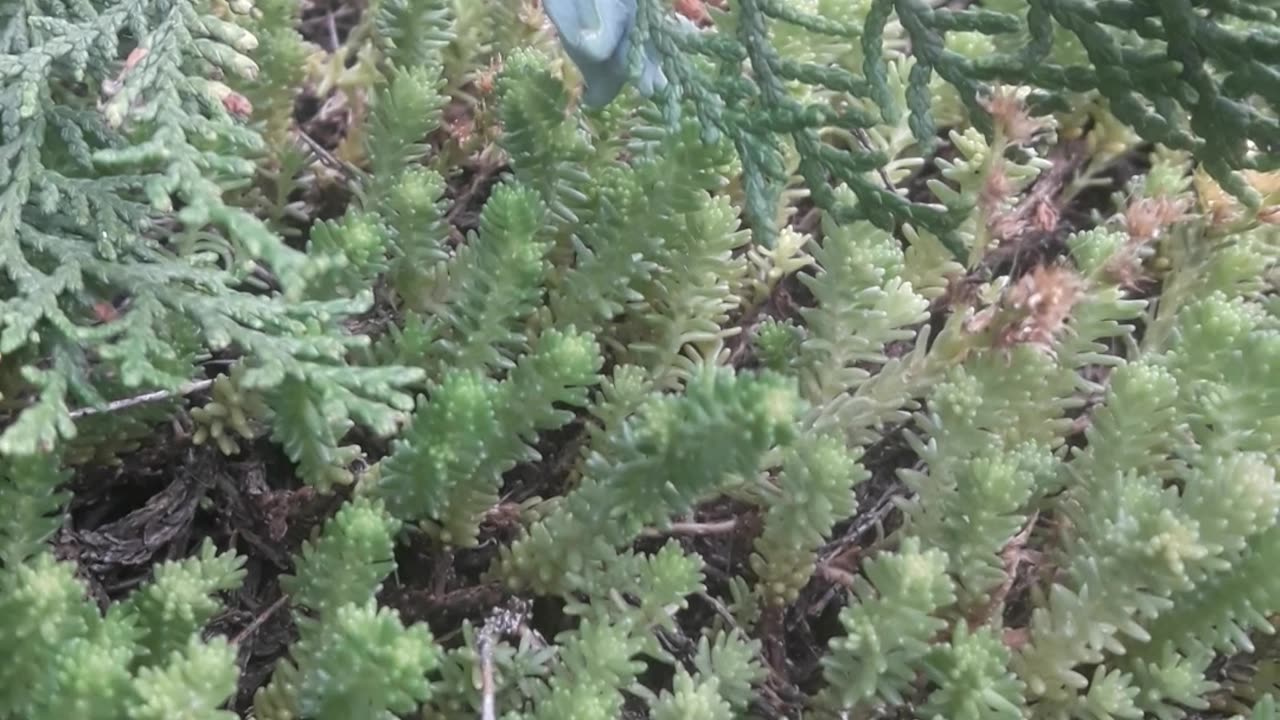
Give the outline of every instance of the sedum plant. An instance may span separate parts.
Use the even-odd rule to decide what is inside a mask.
[[[384,0],[323,15],[288,0],[104,0],[0,7],[0,238],[4,311],[0,340],[0,646],[14,651],[0,672],[0,718],[462,718],[1272,718],[1280,526],[1280,211],[1276,201],[1278,10],[1263,2],[1004,0],[962,4],[904,0],[576,1]],[[335,138],[315,134],[335,107],[344,119]]]
[[[113,605],[104,613],[88,598],[85,580],[76,576],[76,564],[56,559],[44,543],[59,523],[61,498],[54,490],[65,477],[56,456],[5,462],[5,495],[18,502],[10,505],[2,535],[4,572],[0,585],[0,607],[4,607],[3,642],[21,662],[7,663],[0,680],[0,714],[5,718],[110,717],[162,718],[177,715],[196,718],[233,718],[222,706],[236,690],[235,650],[225,637],[202,638],[203,627],[223,607],[213,595],[236,587],[244,580],[243,557],[218,551],[209,541],[187,559],[158,564],[150,581]]]

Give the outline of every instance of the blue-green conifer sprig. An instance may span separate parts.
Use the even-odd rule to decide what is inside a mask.
[[[736,2],[720,32],[700,32],[656,0],[639,0],[633,25],[619,21],[613,29],[632,39],[631,76],[639,79],[656,54],[667,83],[658,93],[668,123],[676,121],[686,107],[694,113],[707,141],[730,137],[741,161],[746,216],[759,240],[771,245],[778,230],[775,217],[781,189],[790,182],[782,161],[786,139],[799,155],[798,172],[815,201],[842,220],[865,219],[888,231],[904,221],[944,237],[959,224],[967,210],[914,203],[874,181],[869,170],[885,162],[873,152],[839,149],[818,139],[823,127],[864,128],[876,119],[854,111],[833,112],[831,105],[802,101],[788,85],[796,82],[873,101],[885,123],[899,120],[888,89],[883,33],[891,17],[901,26],[915,58],[906,99],[910,127],[925,152],[936,146],[931,83],[936,75],[956,90],[974,126],[989,132],[992,126],[986,99],[989,83],[1024,84],[1037,89],[1037,101],[1061,104],[1065,93],[1097,92],[1114,113],[1147,140],[1191,152],[1222,185],[1255,206],[1259,196],[1234,171],[1266,167],[1280,140],[1280,83],[1269,65],[1280,52],[1280,36],[1262,26],[1233,27],[1232,18],[1267,16],[1273,9],[1228,5],[1220,17],[1205,17],[1191,0],[1163,3],[1141,0],[1094,5],[1074,0],[1042,0],[998,4],[996,8],[935,8],[919,0],[872,0],[858,19],[834,19],[771,0]],[[862,51],[858,70],[795,61],[781,56],[770,38],[771,22],[858,44]],[[954,32],[1015,39],[1012,49],[972,59],[949,47],[946,38]],[[1057,30],[1068,32],[1083,47],[1086,63],[1054,62]],[[1138,50],[1124,48],[1118,39],[1123,32],[1141,36],[1148,46]],[[857,200],[849,202],[832,193],[832,185],[847,185]],[[561,40],[572,49],[580,41],[576,36]]]
[[[0,499],[8,508],[0,525],[0,567],[15,567],[40,553],[47,542],[61,526],[65,518],[63,508],[71,496],[59,487],[67,480],[67,474],[60,466],[60,456],[52,453],[11,459],[3,465],[4,479],[0,481]]]
[[[353,300],[317,302],[302,300],[322,264],[290,247],[258,217],[232,203],[231,196],[255,170],[247,156],[261,154],[262,138],[231,111],[240,104],[228,82],[255,75],[253,34],[200,4],[137,1],[75,6],[55,13],[36,5],[18,14],[0,49],[4,89],[0,91],[0,245],[4,276],[2,353],[22,368],[4,394],[31,397],[0,434],[0,450],[9,456],[35,453],[76,435],[73,406],[98,406],[122,396],[153,390],[181,391],[196,375],[200,351],[228,351],[246,356],[245,385],[259,391],[325,396],[317,413],[333,420],[296,427],[333,427],[354,419],[388,433],[409,397],[399,389],[418,380],[413,370],[357,369],[348,364],[348,353],[367,344],[366,338],[349,334],[338,322],[368,308],[372,295],[355,291]],[[325,465],[302,457],[305,438],[284,438],[298,462]],[[101,107],[71,90],[80,82],[100,92]],[[127,32],[133,44],[121,45],[116,33]],[[379,267],[366,253],[365,267]]]

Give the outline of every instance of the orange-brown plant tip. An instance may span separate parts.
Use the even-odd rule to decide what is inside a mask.
[[[1063,265],[1042,266],[1022,276],[1009,290],[1006,296],[1006,305],[1020,316],[1003,329],[997,340],[997,345],[1007,347],[1018,344],[1029,344],[1049,352],[1082,294],[1083,284],[1076,271]]]
[[[1185,216],[1186,204],[1184,200],[1164,197],[1138,199],[1127,206],[1125,213],[1125,225],[1131,241],[1141,243],[1149,242],[1159,237],[1163,230],[1179,221]]]
[[[989,98],[984,101],[984,105],[1000,128],[1005,138],[1012,144],[1022,145],[1028,142],[1043,126],[1043,122],[1031,116],[1022,100],[1012,88],[1001,87],[996,89]]]

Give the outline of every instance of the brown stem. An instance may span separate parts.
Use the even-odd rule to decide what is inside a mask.
[[[677,535],[692,536],[706,536],[728,534],[734,532],[738,526],[737,518],[731,518],[726,520],[707,522],[681,522],[673,523],[665,528],[646,529],[642,534],[644,537],[655,538]]]
[[[72,420],[102,414],[110,413],[149,403],[158,402],[199,392],[210,387],[214,381],[210,379],[187,384],[175,391],[163,390],[155,391],[113,401],[101,407],[87,407],[74,410],[69,413]]]
[[[288,602],[289,595],[283,595],[268,607],[256,616],[253,621],[239,632],[232,641],[232,645],[239,645],[258,629],[276,612]]]

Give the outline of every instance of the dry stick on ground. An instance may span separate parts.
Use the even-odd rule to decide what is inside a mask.
[[[344,19],[357,13],[357,9],[352,5],[345,4],[336,9],[328,11],[327,13],[318,15],[305,19],[299,21],[299,27],[305,30],[309,30],[316,25],[327,23],[331,16],[335,19]]]
[[[342,44],[338,36],[336,24],[336,17],[334,11],[330,10],[325,17],[325,25],[328,32],[328,38],[330,43],[329,52],[334,52],[338,50]]]
[[[349,181],[353,186],[358,184],[363,175],[362,171],[355,166],[339,158],[322,145],[305,131],[298,127],[297,136],[309,150],[313,152],[321,163],[336,171]]]
[[[764,656],[771,671],[780,677],[789,678],[787,671],[785,612],[785,607],[774,605],[769,605],[762,609],[759,620],[760,632]]]
[[[257,615],[253,620],[234,637],[232,644],[237,646],[244,642],[250,635],[258,629],[275,613],[288,602],[289,595],[283,595],[268,607]]]
[[[866,130],[862,128],[854,128],[853,135],[865,153],[874,153],[875,149]],[[876,170],[885,190],[891,193],[895,193],[897,189],[883,166],[878,166]]]
[[[987,602],[975,610],[968,620],[970,628],[974,629],[986,623],[1004,605],[1017,578],[1021,565],[1034,557],[1034,553],[1025,547],[1040,516],[1037,512],[1032,514],[1021,530],[1007,541],[1000,553],[1004,578],[991,593]]]
[[[530,608],[524,600],[515,599],[506,607],[496,609],[486,622],[478,635],[477,642],[477,650],[481,666],[482,720],[496,720],[496,686],[494,678],[493,645],[499,637],[524,631]]]
[[[212,386],[214,381],[210,379],[190,383],[174,391],[166,390],[155,391],[113,401],[101,407],[86,407],[71,411],[69,414],[72,419],[78,419],[95,415],[110,413],[149,403],[158,402],[199,392]]]
[[[445,222],[450,226],[455,225],[459,215],[466,211],[473,200],[485,183],[501,170],[505,168],[505,164],[482,161],[467,185],[456,197],[452,206],[446,215]]]
[[[453,243],[460,244],[465,242],[465,236],[463,231],[459,229],[460,220],[467,212],[476,210],[475,204],[488,181],[507,166],[502,163],[497,163],[481,159],[478,163],[478,167],[469,182],[456,195],[452,205],[445,215],[444,221]]]
[[[867,554],[875,544],[884,539],[883,522],[888,515],[898,507],[898,499],[902,494],[903,487],[899,482],[889,486],[871,509],[859,515],[855,523],[838,537],[831,540],[819,549],[815,565],[815,573],[831,586],[820,590],[801,612],[796,613],[792,622],[793,625],[818,614],[836,597],[853,586],[855,574],[837,565],[837,561],[851,556]],[[857,548],[856,543],[871,528],[879,528],[878,537],[871,547]]]
[[[723,520],[704,522],[674,522],[663,528],[650,528],[643,531],[642,536],[648,538],[659,538],[676,535],[683,536],[707,536],[728,534],[734,532],[738,527],[738,521],[736,517]]]

